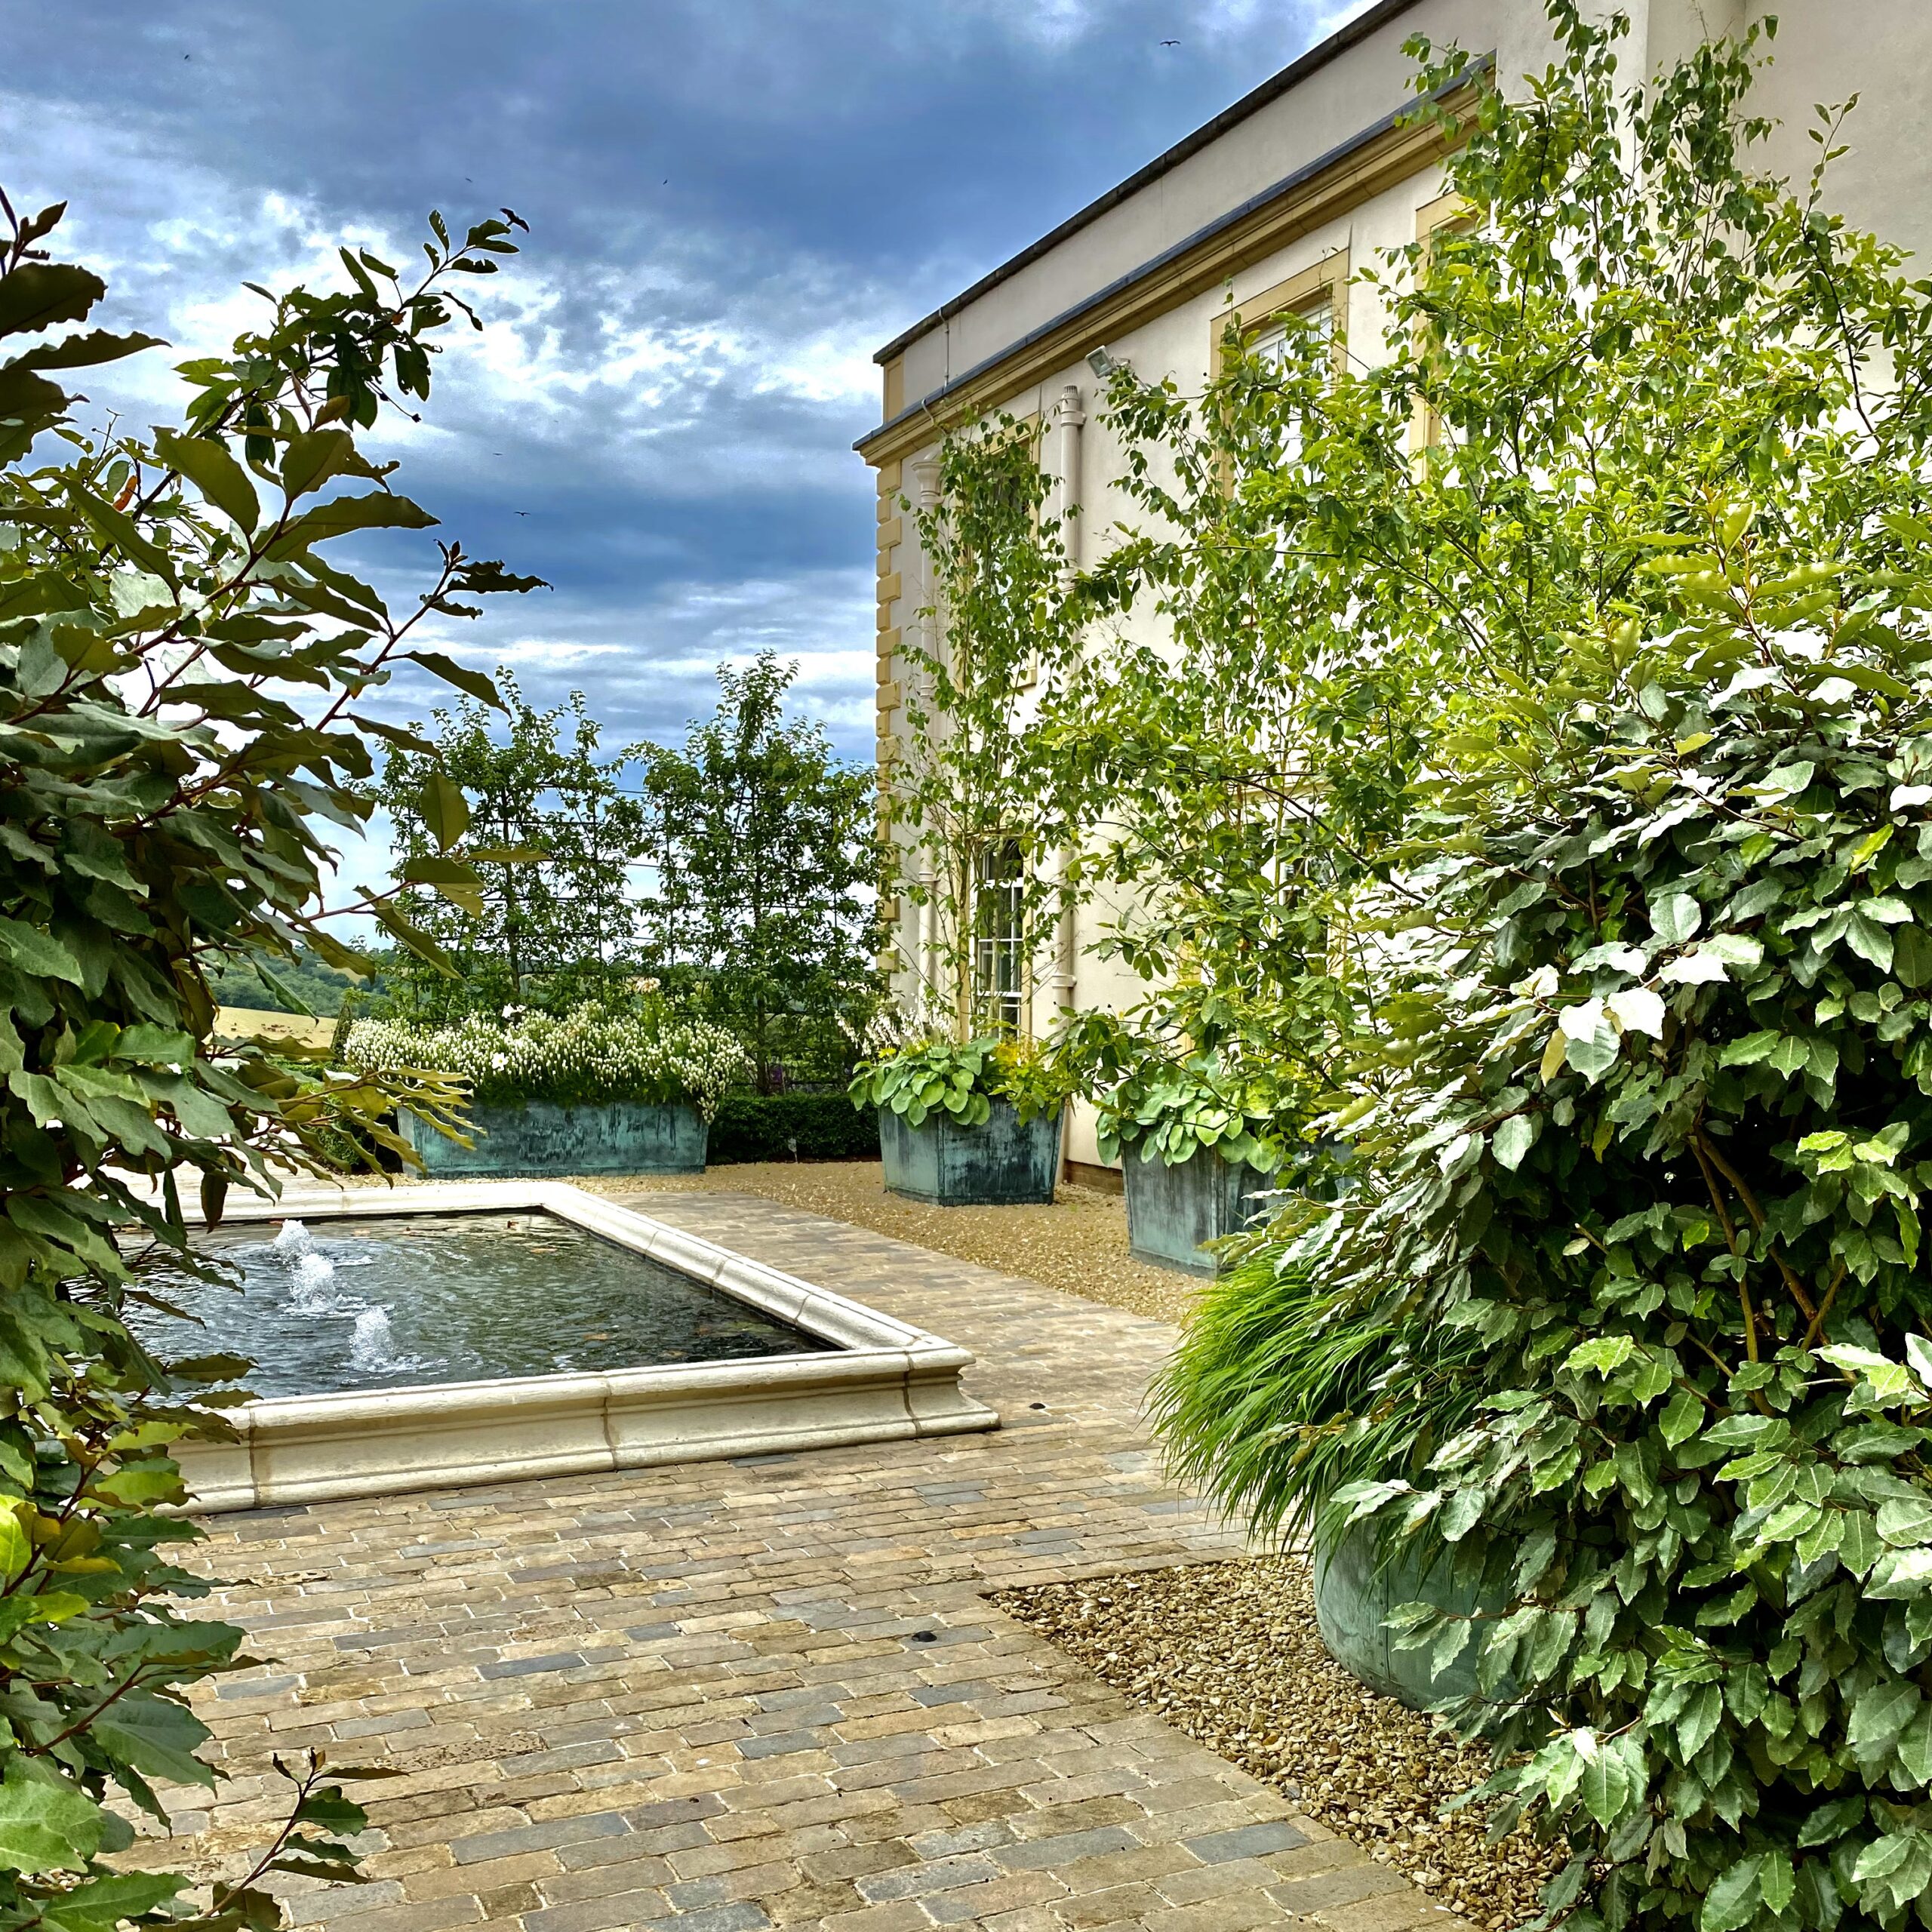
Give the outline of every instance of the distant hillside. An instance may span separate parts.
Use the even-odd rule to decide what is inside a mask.
[[[338,1013],[345,993],[355,983],[348,974],[331,967],[312,954],[304,954],[297,961],[274,961],[269,969],[316,1017],[334,1017]],[[230,1008],[294,1013],[302,1011],[293,999],[284,997],[249,964],[237,962],[224,964],[211,976],[211,986],[220,1004]]]

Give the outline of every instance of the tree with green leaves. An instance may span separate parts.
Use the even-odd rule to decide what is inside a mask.
[[[1547,1900],[1561,1923],[1734,1932],[1907,1924],[1931,1886],[1932,1312],[1920,1257],[1920,1200],[1932,1179],[1932,286],[1906,280],[1899,254],[1829,212],[1840,116],[1820,110],[1818,172],[1795,189],[1750,168],[1755,32],[1632,85],[1616,70],[1625,22],[1550,0],[1558,58],[1518,99],[1505,99],[1458,52],[1417,45],[1426,91],[1473,88],[1448,169],[1469,220],[1373,272],[1388,306],[1383,358],[1294,392],[1295,448],[1232,475],[1231,501],[1352,634],[1415,731],[1382,854],[1335,908],[1376,943],[1329,1121],[1353,1143],[1355,1189],[1333,1205],[1293,1202],[1209,1297],[1160,1394],[1163,1430],[1181,1466],[1265,1530],[1312,1522],[1324,1540],[1367,1531],[1423,1593],[1395,1621],[1437,1669],[1466,1661],[1478,1688],[1451,1717],[1494,1746],[1496,1823],[1525,1819],[1573,1852]],[[1346,826],[1350,785],[1374,792],[1384,749],[1342,740],[1315,794]]]
[[[398,1017],[433,1024],[512,1006],[561,1013],[583,1001],[627,994],[639,968],[636,871],[647,854],[648,817],[642,802],[624,786],[629,755],[598,758],[599,730],[580,691],[547,710],[531,706],[509,673],[500,670],[500,707],[472,698],[435,715],[434,737],[392,744],[381,783],[370,795],[390,813],[409,921],[435,940],[439,956],[397,958],[386,1004]],[[474,875],[475,884],[450,877],[452,865]],[[492,726],[494,709],[503,712],[502,735]],[[447,856],[460,843],[460,861]]]
[[[279,1912],[263,1881],[275,1872],[346,1877],[362,1814],[340,1789],[353,1768],[297,1764],[288,1820],[251,1870],[205,1890],[137,1856],[128,1807],[162,1817],[155,1782],[213,1785],[188,1687],[240,1662],[240,1630],[189,1614],[206,1582],[177,1559],[196,1539],[170,1444],[225,1427],[195,1396],[229,1383],[245,1364],[153,1360],[122,1321],[154,1257],[192,1265],[187,1200],[215,1220],[233,1188],[272,1194],[282,1174],[324,1171],[356,1142],[408,1156],[386,1119],[398,1106],[448,1122],[458,1094],[445,1077],[346,1074],[288,1049],[214,1041],[212,974],[224,961],[318,956],[348,969],[361,964],[324,923],[332,909],[373,912],[404,944],[432,946],[385,897],[324,908],[327,826],[366,822],[370,737],[391,730],[366,707],[403,660],[468,677],[414,638],[422,620],[534,583],[444,541],[423,591],[399,613],[332,557],[353,532],[432,525],[356,442],[387,405],[425,398],[440,334],[467,306],[452,288],[514,251],[514,216],[480,223],[455,242],[437,217],[424,274],[410,281],[366,251],[344,254],[345,288],[290,291],[227,352],[182,365],[189,395],[183,427],[143,437],[77,427],[63,376],[159,346],[153,337],[79,328],[106,291],[94,273],[51,257],[60,205],[23,220],[0,203],[0,1921],[89,1932],[119,1925],[268,1926]],[[476,883],[451,855],[451,887]]]
[[[785,697],[798,672],[767,651],[742,670],[719,666],[720,700],[713,717],[691,727],[681,749],[639,745],[653,878],[642,899],[646,950],[667,984],[688,986],[711,1018],[736,1032],[754,1066],[759,1091],[769,1092],[786,1079],[841,1078],[878,1002],[870,773],[838,760],[822,725],[784,716]]]
[[[1076,891],[1066,854],[1077,844],[1078,811],[1054,779],[1060,768],[1041,757],[1035,722],[1076,657],[1063,589],[1067,562],[1032,426],[1001,417],[942,444],[934,501],[917,506],[917,524],[932,598],[900,648],[906,663],[906,740],[884,775],[889,844],[897,891],[921,911],[924,943],[906,962],[917,979],[918,1026],[961,1044],[978,1035],[1026,1030],[1032,986],[1056,944],[1059,921]]]
[[[1086,798],[1040,727],[1077,657],[1078,634],[1066,587],[1071,574],[1032,427],[1001,416],[942,443],[933,500],[917,506],[917,525],[931,598],[904,641],[906,730],[881,771],[881,835],[889,890],[914,909],[916,938],[899,937],[897,961],[912,982],[904,1038],[884,1044],[858,1071],[849,1091],[856,1106],[884,1106],[918,1124],[935,1109],[969,1127],[984,1122],[995,1100],[1010,1101],[1025,1118],[1058,1109],[1068,1083],[1032,1037],[1035,990],[1081,893],[1078,849]]]

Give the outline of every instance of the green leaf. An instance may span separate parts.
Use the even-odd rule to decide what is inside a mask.
[[[1693,1694],[1677,1724],[1678,1743],[1681,1761],[1687,1763],[1696,1756],[1717,1728],[1723,1712],[1724,1693],[1716,1683],[1702,1685]]]
[[[118,1927],[139,1920],[177,1896],[189,1883],[183,1875],[134,1872],[92,1877],[56,1897],[37,1901],[40,1919],[53,1932],[115,1932]]]
[[[1905,986],[1916,990],[1932,982],[1932,935],[1915,924],[1898,928],[1893,934],[1893,974]]]
[[[481,880],[472,866],[450,858],[423,854],[407,861],[398,875],[405,883],[426,884],[474,918],[483,917],[485,905]]]
[[[1890,972],[1893,964],[1894,946],[1891,931],[1886,927],[1867,918],[1862,911],[1854,911],[1849,919],[1845,935],[1850,949],[1882,972]]]
[[[1932,1548],[1922,1546],[1885,1552],[1867,1566],[1871,1571],[1864,1594],[1874,1601],[1913,1599],[1924,1595],[1932,1586]],[[1840,1558],[1850,1565],[1844,1545],[1841,1543]]]
[[[1592,1371],[1607,1375],[1629,1360],[1636,1346],[1632,1337],[1626,1334],[1591,1338],[1572,1350],[1562,1366],[1567,1373],[1578,1374]]]
[[[426,826],[440,848],[445,851],[460,841],[472,821],[469,806],[461,788],[453,782],[441,768],[430,771],[418,801],[418,809]]]
[[[11,1510],[0,1507],[0,1580],[9,1583],[23,1572],[32,1558],[32,1546],[17,1515]]]
[[[333,540],[352,531],[377,528],[421,529],[434,526],[438,520],[407,499],[380,491],[362,495],[338,497],[309,509],[290,525],[268,548],[267,555],[278,561],[295,556],[315,544]],[[420,658],[422,653],[405,654]]]
[[[1618,1740],[1613,1743],[1600,1744],[1596,1757],[1586,1766],[1579,1785],[1579,1795],[1586,1810],[1601,1827],[1609,1829],[1627,1808],[1636,1790],[1637,1780],[1630,1762],[1628,1740]]]
[[[0,915],[0,955],[32,976],[60,979],[78,986],[85,983],[82,968],[69,949],[48,934],[15,918]]]
[[[1497,1128],[1491,1139],[1492,1155],[1500,1166],[1512,1171],[1518,1168],[1536,1138],[1536,1119],[1525,1112],[1508,1116]]]
[[[1759,1893],[1764,1907],[1774,1914],[1783,1915],[1796,1894],[1796,1877],[1789,1855],[1782,1850],[1774,1850],[1764,1854],[1760,1871]]]
[[[1694,937],[1701,927],[1703,915],[1697,901],[1687,894],[1675,893],[1666,894],[1650,906],[1650,916],[1653,929],[1660,939],[1671,945],[1681,945]]]
[[[77,1788],[51,1772],[44,1777],[31,1774],[27,1761],[16,1754],[8,1757],[4,1784],[0,1784],[0,1869],[26,1874],[82,1869],[100,1847],[106,1814]]]
[[[214,1774],[193,1754],[209,1735],[208,1729],[184,1706],[138,1689],[125,1694],[97,1718],[91,1728],[94,1737],[103,1748],[146,1777],[211,1788]]]
[[[99,534],[109,552],[117,551],[128,561],[166,580],[172,574],[168,555],[152,539],[143,534],[134,518],[94,492],[70,473],[61,478],[68,500]]]
[[[97,365],[122,358],[152,347],[166,346],[162,339],[137,331],[118,333],[99,328],[58,341],[36,345],[11,359],[6,366],[10,370],[35,371]]]
[[[252,533],[259,524],[260,507],[257,495],[248,475],[222,443],[210,438],[185,436],[164,430],[155,435],[155,448],[163,460],[191,481],[208,502],[245,532]]]
[[[299,433],[291,438],[285,448],[280,472],[283,488],[291,501],[317,488],[352,462],[355,454],[354,440],[347,430],[331,426]]]
[[[106,293],[105,284],[91,272],[68,263],[23,262],[0,278],[0,335],[35,331],[58,322],[82,320]]]
[[[1915,1686],[1902,1679],[1887,1678],[1872,1686],[1859,1697],[1853,1707],[1847,1730],[1847,1740],[1863,1758],[1888,1749],[1920,1707],[1921,1695]]]
[[[1907,1776],[1921,1787],[1932,1782],[1932,1704],[1922,1704],[1897,1739],[1897,1750],[1899,1764]]]
[[[1800,1830],[1796,1842],[1800,1848],[1832,1844],[1850,1833],[1865,1817],[1866,1800],[1855,1793],[1827,1801],[1811,1813]]]
[[[1664,1411],[1660,1420],[1659,1428],[1667,1444],[1673,1448],[1696,1434],[1703,1420],[1706,1404],[1696,1394],[1687,1389],[1680,1390]]]
[[[445,977],[454,980],[460,976],[455,961],[434,937],[408,920],[389,902],[378,902],[369,909],[374,917],[408,950],[433,966]]]
[[[443,681],[499,710],[505,708],[493,681],[482,673],[461,665],[443,654],[431,651],[418,650],[405,652],[402,655],[426,668]]]
[[[1563,1009],[1558,1022],[1568,1064],[1592,1082],[1617,1063],[1620,1040],[1601,1000],[1593,998]]]
[[[1734,1863],[1713,1883],[1704,1900],[1697,1921],[1700,1932],[1737,1932],[1752,1919],[1760,1897],[1760,1881],[1763,1861],[1761,1854],[1752,1854]]]

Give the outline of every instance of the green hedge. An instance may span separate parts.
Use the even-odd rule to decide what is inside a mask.
[[[761,1161],[879,1158],[880,1148],[877,1115],[870,1109],[860,1113],[841,1092],[832,1094],[729,1094],[722,1100],[710,1129],[707,1163],[712,1166]]]

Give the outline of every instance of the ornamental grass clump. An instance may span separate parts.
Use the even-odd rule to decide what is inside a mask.
[[[708,1123],[727,1092],[749,1079],[751,1069],[735,1036],[712,1023],[653,1012],[616,1012],[585,1003],[560,1016],[507,1010],[500,1020],[472,1014],[452,1026],[423,1029],[397,1020],[360,1020],[349,1029],[343,1052],[348,1065],[372,1075],[413,1068],[454,1074],[468,1084],[472,1099],[479,1104],[512,1106],[537,1101],[568,1106],[625,1101],[654,1104],[689,1103]]]

